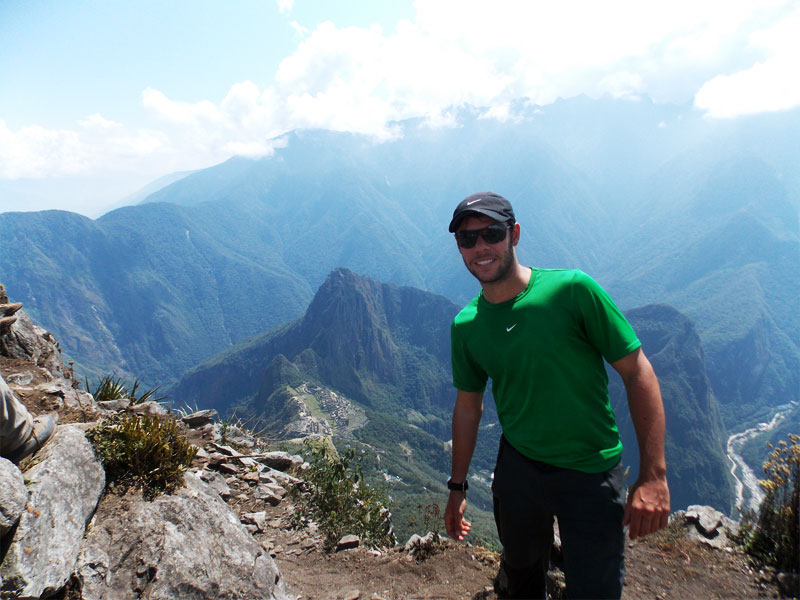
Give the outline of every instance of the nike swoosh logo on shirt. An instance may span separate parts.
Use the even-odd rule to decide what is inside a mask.
[[[515,327],[516,327],[517,324],[515,324],[511,326],[506,328],[506,331],[509,332]]]

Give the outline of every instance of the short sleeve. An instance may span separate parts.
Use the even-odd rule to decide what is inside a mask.
[[[572,291],[573,299],[580,313],[584,331],[591,342],[609,363],[613,362],[622,358],[642,345],[633,328],[605,290],[587,274],[577,271]]]
[[[451,357],[453,380],[453,384],[457,389],[468,392],[480,392],[484,391],[488,380],[488,374],[471,358],[466,342],[455,321],[451,325]]]

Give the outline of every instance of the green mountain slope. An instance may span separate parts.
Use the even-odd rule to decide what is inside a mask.
[[[344,269],[335,269],[324,282],[302,318],[230,350],[187,373],[172,392],[177,403],[210,407],[242,417],[273,439],[289,439],[318,434],[365,444],[370,453],[381,457],[375,467],[407,503],[421,493],[425,498],[437,489],[444,495],[443,483],[449,472],[450,420],[455,393],[450,383],[449,352],[449,326],[459,307],[444,298],[420,290],[379,283]],[[658,305],[632,310],[628,314],[660,378],[668,420],[667,450],[674,508],[702,502],[729,510],[732,494],[723,450],[726,437],[707,377],[700,340],[690,320],[671,307]],[[493,403],[489,396],[471,472],[474,481],[476,509],[491,510],[489,486],[500,432]],[[637,444],[620,381],[612,379],[612,396],[625,446],[624,462],[638,468]]]
[[[664,404],[667,425],[666,456],[673,511],[694,504],[706,504],[729,513],[732,507],[733,491],[725,449],[727,437],[705,368],[704,354],[699,337],[691,320],[668,305],[651,305],[625,312],[658,376]],[[639,466],[638,446],[622,383],[618,376],[614,373],[610,378],[610,391],[624,447],[623,462],[632,467],[630,483],[635,479]]]
[[[261,160],[237,159],[191,174],[151,195],[147,204],[114,211],[95,221],[61,212],[0,214],[0,282],[63,342],[65,352],[78,363],[79,373],[125,372],[153,385],[170,385],[189,367],[255,334],[299,316],[332,269],[341,266],[380,280],[429,290],[463,305],[478,289],[462,265],[446,226],[456,201],[479,189],[493,189],[513,199],[523,232],[518,254],[524,265],[583,268],[608,288],[622,308],[667,302],[694,320],[705,349],[709,377],[729,429],[750,425],[765,411],[797,398],[800,387],[800,236],[798,232],[800,110],[720,122],[703,118],[689,107],[660,105],[649,102],[578,97],[539,107],[522,100],[511,106],[515,117],[503,122],[483,117],[481,109],[463,107],[454,113],[460,126],[435,130],[418,119],[396,124],[403,135],[382,145],[352,134],[308,130],[287,135],[273,157]]]

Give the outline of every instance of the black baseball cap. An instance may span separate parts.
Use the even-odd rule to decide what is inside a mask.
[[[461,201],[454,211],[449,227],[450,233],[455,232],[464,218],[473,213],[487,216],[498,222],[505,222],[511,220],[516,221],[512,206],[507,199],[499,195],[489,191],[485,191],[472,194]]]

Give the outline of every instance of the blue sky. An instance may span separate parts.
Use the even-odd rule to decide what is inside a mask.
[[[363,133],[379,143],[398,135],[392,120],[422,116],[431,127],[453,126],[453,107],[468,104],[485,107],[490,117],[508,119],[510,101],[526,96],[539,105],[578,94],[634,98],[646,95],[658,102],[692,103],[710,118],[731,118],[759,112],[790,109],[800,105],[800,43],[800,0],[674,0],[667,2],[565,0],[561,2],[449,0],[386,1],[254,0],[128,0],[0,0],[0,211],[62,208],[95,217],[146,183],[168,173],[212,166],[234,155],[270,156],[280,135],[295,128],[317,127]]]

